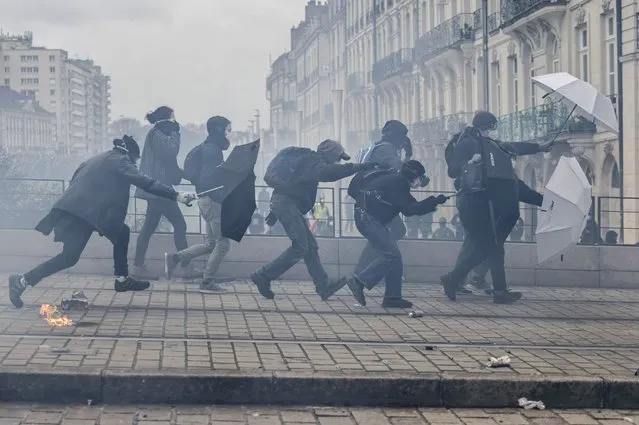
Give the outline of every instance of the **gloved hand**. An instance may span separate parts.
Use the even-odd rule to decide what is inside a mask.
[[[475,153],[472,158],[468,161],[468,164],[478,163],[481,162],[482,157],[480,156],[482,155]]]
[[[192,202],[197,199],[197,195],[195,193],[185,192],[178,192],[177,196],[176,197],[176,201],[188,206],[192,206]]]
[[[449,198],[445,195],[441,194],[436,197],[435,198],[436,203],[439,205],[443,204],[447,202]]]
[[[273,227],[277,222],[277,218],[275,214],[271,211],[268,214],[265,219],[265,223],[270,227]]]

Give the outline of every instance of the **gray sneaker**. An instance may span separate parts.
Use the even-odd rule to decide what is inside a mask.
[[[476,282],[469,282],[465,284],[464,283],[463,288],[470,292],[474,295],[484,296],[486,295],[485,290],[479,287],[474,283]]]
[[[209,294],[222,293],[226,292],[226,290],[219,286],[216,282],[212,281],[208,282],[203,282],[200,284],[199,291],[200,293]]]

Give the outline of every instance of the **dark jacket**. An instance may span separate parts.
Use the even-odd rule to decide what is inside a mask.
[[[177,157],[180,147],[181,139],[179,131],[179,125],[171,121],[163,121],[156,124],[148,133],[146,137],[140,161],[140,172],[163,184],[170,185],[176,185],[180,183],[182,179],[182,170],[178,167]],[[159,197],[138,188],[135,193],[135,198],[146,199],[156,199]]]
[[[82,163],[74,174],[68,188],[57,202],[53,205],[52,209],[66,212],[89,223],[99,233],[115,243],[125,222],[129,201],[131,184],[160,197],[175,200],[178,193],[171,187],[160,183],[141,173],[126,154],[116,150],[112,150],[96,156]],[[36,230],[48,235],[52,230],[50,221],[45,220],[36,226]]]
[[[350,176],[356,173],[360,169],[359,164],[348,163],[344,164],[335,163],[330,165],[325,159],[323,155],[313,151],[311,151],[307,158],[305,158],[296,173],[295,179],[296,183],[283,188],[274,189],[273,193],[287,196],[293,201],[302,214],[305,214],[312,209],[316,201],[319,182],[334,182]]]
[[[224,162],[224,156],[223,151],[219,143],[208,137],[203,143],[196,147],[195,155],[196,155],[195,161],[197,165],[197,171],[195,175],[195,180],[191,182],[195,185],[196,193],[200,193],[220,186],[222,183],[219,174],[219,168]],[[212,193],[204,195],[216,200],[214,191]]]
[[[483,186],[487,191],[465,195],[472,198],[489,196],[496,215],[503,215],[518,211],[519,195],[519,180],[515,172],[511,159],[516,156],[536,154],[540,152],[540,144],[523,142],[515,143],[503,142],[484,137],[473,127],[468,127],[460,136],[455,147],[453,163],[460,168],[465,164],[476,154],[482,155],[481,173],[483,177]]]
[[[383,174],[375,178],[363,185],[362,192],[374,192],[377,196],[373,196],[365,194],[360,195],[356,201],[356,207],[361,208],[383,224],[388,224],[400,213],[408,217],[418,215],[424,215],[436,211],[437,203],[435,197],[431,196],[421,201],[417,201],[410,193],[410,183],[408,179],[399,173],[392,173],[390,174]]]
[[[392,143],[383,139],[373,145],[370,152],[364,162],[375,162],[389,167],[390,169],[399,170],[402,164],[401,153]]]

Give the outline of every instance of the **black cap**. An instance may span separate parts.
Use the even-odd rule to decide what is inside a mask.
[[[478,111],[474,116],[472,122],[472,126],[479,130],[487,130],[494,129],[497,124],[497,118],[491,113],[487,111]]]
[[[343,146],[339,142],[330,139],[326,139],[318,145],[317,152],[324,155],[327,159],[331,162],[338,160],[343,160],[347,161],[351,159],[349,155],[345,153]]]
[[[138,143],[130,136],[125,135],[120,139],[114,139],[113,144],[115,148],[126,153],[130,156],[136,158],[140,158],[140,149]]]

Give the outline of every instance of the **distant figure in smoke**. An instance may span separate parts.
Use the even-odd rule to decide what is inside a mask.
[[[432,239],[437,240],[455,240],[455,233],[448,227],[447,223],[447,219],[444,217],[440,217],[439,222],[439,228],[435,230],[433,234]]]
[[[114,146],[112,150],[98,155],[81,164],[74,174],[68,188],[54,205],[49,214],[36,226],[36,230],[46,235],[54,232],[54,241],[63,243],[63,249],[61,253],[23,275],[13,275],[9,277],[10,299],[15,307],[20,308],[24,305],[20,297],[28,286],[34,286],[44,278],[75,265],[78,261],[91,236],[95,232],[108,238],[113,244],[113,251],[115,275],[115,291],[120,292],[146,290],[150,285],[149,281],[137,280],[129,276],[127,259],[130,230],[125,221],[129,200],[130,186],[134,185],[144,190],[167,199],[188,205],[196,198],[196,194],[177,192],[171,187],[158,182],[141,173],[135,165],[140,155],[139,146],[133,138],[126,136],[113,141]]]
[[[178,167],[177,157],[181,144],[180,126],[176,120],[173,109],[166,106],[161,106],[146,116],[147,121],[154,125],[147,135],[143,148],[140,163],[140,171],[146,175],[166,185],[178,185],[182,179],[182,170]],[[174,233],[174,242],[177,250],[187,249],[186,223],[177,202],[154,195],[138,188],[135,193],[136,198],[146,200],[147,204],[145,219],[137,240],[134,267],[131,273],[136,278],[152,280],[158,280],[159,276],[145,267],[145,259],[151,237],[157,229],[162,216],[166,217],[173,227]],[[182,277],[191,278],[202,276],[188,263],[182,263]]]

